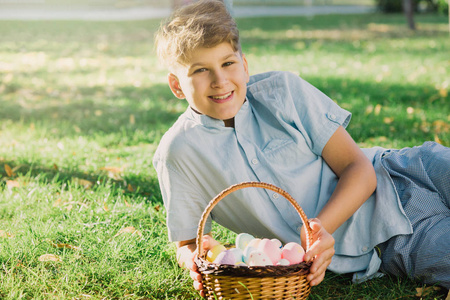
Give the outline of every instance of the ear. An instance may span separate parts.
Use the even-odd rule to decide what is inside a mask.
[[[249,81],[249,76],[250,78],[249,73],[248,64],[245,54],[242,54],[242,57],[244,69],[246,73],[247,77],[246,79],[246,83],[250,82]]]
[[[176,75],[172,73],[169,73],[168,76],[168,83],[171,90],[175,97],[176,97],[179,99],[184,99],[185,97],[180,85],[179,81]]]

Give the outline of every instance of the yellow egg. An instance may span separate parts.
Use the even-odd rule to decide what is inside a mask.
[[[209,262],[213,262],[220,253],[226,250],[225,246],[224,246],[220,244],[215,246],[207,252],[207,254],[206,258]]]

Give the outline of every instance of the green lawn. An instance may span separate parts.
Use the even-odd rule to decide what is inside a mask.
[[[191,299],[197,297],[187,273],[176,266],[174,246],[167,241],[164,210],[155,173],[151,164],[153,153],[162,135],[186,107],[186,103],[173,97],[165,82],[167,73],[157,62],[153,53],[153,36],[160,20],[134,22],[0,21],[0,299]],[[403,15],[368,15],[239,19],[243,46],[252,74],[272,70],[287,70],[299,74],[354,114],[348,130],[361,146],[401,147],[418,145],[427,140],[435,140],[450,147],[450,109],[448,92],[450,81],[450,43],[447,17],[432,15],[415,16],[419,30],[415,33],[407,31]],[[352,285],[350,276],[329,273],[323,283],[312,290],[311,299],[415,299],[416,287],[424,287],[411,280],[386,277],[358,285]],[[230,241],[234,234],[215,226],[214,233],[224,241]],[[445,298],[442,291],[427,289],[423,299]]]

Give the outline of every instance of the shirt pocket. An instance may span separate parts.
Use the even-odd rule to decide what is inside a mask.
[[[288,147],[293,146],[289,144],[294,144],[294,142],[293,140],[285,139],[271,139],[262,149],[262,151],[266,154],[270,154],[278,151],[285,148],[290,148]]]

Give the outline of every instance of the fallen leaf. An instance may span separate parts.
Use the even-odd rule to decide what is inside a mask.
[[[134,125],[135,123],[135,118],[134,114],[130,114],[129,119],[130,124]]]
[[[15,174],[11,168],[7,163],[6,165],[5,163],[4,168],[8,177],[11,177],[15,175]]]
[[[52,254],[44,254],[40,256],[38,260],[42,262],[46,262],[51,261],[57,262],[61,261],[61,258],[59,256]]]
[[[8,180],[6,183],[7,187],[10,189],[16,188],[20,187],[20,186],[19,182],[12,180]]]
[[[53,169],[57,171],[59,170],[58,166],[54,163],[53,165]]]
[[[121,167],[115,167],[108,166],[100,168],[100,170],[103,170],[114,173],[121,173],[123,171]]]
[[[375,106],[374,113],[377,117],[380,113],[382,108],[383,107],[379,104],[378,104]]]
[[[155,211],[159,212],[160,208],[160,205],[157,205],[154,207]]]
[[[107,202],[104,202],[103,207],[103,208],[105,211],[109,211],[109,209],[106,203]]]
[[[135,190],[131,184],[128,184],[127,189],[129,192],[134,192]]]
[[[372,113],[374,109],[373,105],[368,105],[365,110],[365,114],[368,115]]]
[[[58,198],[53,204],[52,206],[54,207],[59,206],[59,205],[61,202],[62,201],[61,198]]]
[[[94,183],[88,180],[83,179],[75,177],[71,179],[74,180],[72,181],[76,183],[81,186],[82,186],[86,189],[90,189],[93,185]]]
[[[9,238],[14,237],[14,235],[10,233],[3,230],[0,230],[0,238]]]
[[[416,297],[421,297],[426,296],[432,292],[434,291],[438,291],[442,288],[435,286],[427,286],[429,287],[420,288],[416,288]]]
[[[103,167],[99,169],[102,170],[107,171],[107,176],[112,179],[117,181],[122,180],[121,175],[119,175],[123,172],[123,168],[121,167]]]
[[[116,235],[113,237],[116,237],[122,234],[129,233],[131,233],[133,235],[137,235],[142,236],[142,233],[134,228],[133,226],[128,226],[130,227],[127,227],[120,229]]]
[[[128,207],[132,206],[124,199],[125,205]]]
[[[54,243],[51,241],[49,241],[52,246],[56,248],[60,248],[69,249],[80,251],[82,249],[79,247],[68,244],[62,243]]]
[[[436,133],[447,132],[449,132],[450,130],[450,123],[446,122],[442,120],[437,120],[432,123],[433,127],[434,125],[435,131]]]
[[[385,117],[383,120],[384,123],[387,124],[391,124],[394,120],[394,118],[389,117]]]
[[[438,143],[442,145],[443,144],[442,140],[438,137],[439,136],[435,134],[434,136],[434,140],[437,144]]]

